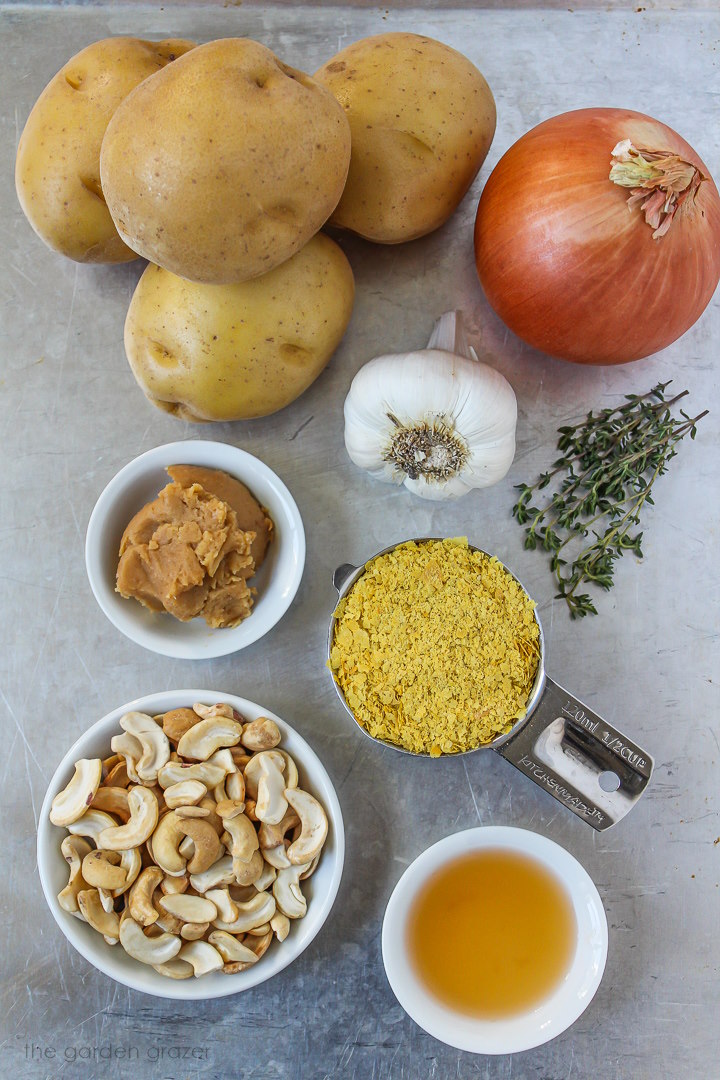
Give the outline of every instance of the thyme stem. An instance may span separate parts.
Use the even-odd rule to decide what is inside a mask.
[[[557,598],[565,599],[572,619],[598,613],[589,595],[577,593],[581,584],[591,582],[606,590],[612,588],[615,562],[629,549],[642,558],[642,533],[630,536],[632,526],[639,524],[639,514],[645,503],[653,504],[651,491],[657,478],[665,472],[680,440],[688,434],[694,440],[697,422],[708,414],[706,410],[692,418],[680,409],[680,417],[673,417],[670,409],[689,393],[684,391],[668,399],[664,396],[669,383],[660,383],[644,395],[628,395],[623,405],[589,414],[580,424],[559,428],[558,449],[561,455],[533,485],[517,485],[521,493],[512,513],[525,528],[525,548],[534,549],[540,546],[551,555],[550,565],[558,584]],[[554,489],[540,506],[531,505],[532,496],[552,485]],[[577,542],[574,559],[561,557],[573,541]],[[589,544],[584,543],[591,532],[595,539]]]

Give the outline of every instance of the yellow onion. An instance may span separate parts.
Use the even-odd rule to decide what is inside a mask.
[[[636,360],[668,346],[690,328],[704,311],[720,279],[720,196],[704,162],[674,130],[644,114],[620,109],[583,109],[554,117],[528,132],[503,156],[491,175],[481,196],[475,225],[475,251],[479,277],[489,303],[512,331],[532,346],[554,356],[579,363],[612,364]]]

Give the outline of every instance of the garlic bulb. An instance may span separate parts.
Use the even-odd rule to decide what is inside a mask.
[[[351,460],[380,480],[405,485],[411,492],[433,501],[459,497],[473,489],[493,485],[506,474],[514,458],[517,405],[513,389],[501,374],[480,361],[466,340],[459,312],[447,312],[437,321],[427,349],[416,352],[381,356],[365,364],[355,376],[345,402],[345,444]]]

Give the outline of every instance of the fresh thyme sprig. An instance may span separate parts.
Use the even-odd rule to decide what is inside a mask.
[[[551,567],[558,584],[557,598],[565,599],[572,619],[598,613],[589,594],[577,592],[582,584],[593,583],[606,591],[612,587],[615,563],[627,550],[642,558],[642,532],[631,534],[644,503],[653,504],[651,490],[657,477],[664,473],[682,438],[688,434],[694,440],[698,421],[707,414],[708,409],[691,418],[680,408],[680,417],[672,417],[671,408],[688,394],[688,390],[666,399],[665,392],[670,383],[659,383],[645,395],[626,395],[626,404],[597,413],[589,412],[582,424],[560,427],[557,448],[561,455],[534,485],[517,485],[520,495],[512,513],[525,528],[525,548],[551,551]],[[555,489],[540,507],[532,504],[534,494],[551,486]],[[581,543],[591,535],[595,538],[585,546]],[[567,549],[576,540],[575,548]]]

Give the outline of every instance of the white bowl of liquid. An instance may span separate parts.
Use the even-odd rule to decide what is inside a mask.
[[[408,1015],[429,1034],[455,1048],[479,1054],[507,1054],[527,1050],[551,1040],[569,1027],[586,1009],[599,986],[606,962],[608,938],[606,917],[598,891],[584,868],[569,852],[544,836],[517,827],[480,827],[448,836],[422,853],[405,871],[388,902],[383,925],[382,947],[385,970],[393,992]],[[437,928],[436,949],[444,949],[448,961],[456,949],[457,986],[453,986],[445,969],[445,985],[427,977],[427,962],[413,946],[418,914],[435,883],[451,881],[448,873],[476,854],[508,853],[510,864],[522,862],[547,877],[547,885],[557,890],[568,919],[565,933],[569,936],[559,969],[538,999],[509,1007],[507,971],[501,969],[496,1006],[489,1006],[492,967],[470,971],[472,961],[472,941],[464,945],[451,929],[458,924],[462,913],[452,903],[470,903],[467,897],[456,895],[448,904],[446,922]],[[522,971],[523,958],[518,958],[513,928],[518,932],[532,924],[534,913],[519,895],[516,906],[498,926],[498,961],[505,953],[508,965],[518,964],[517,971]],[[475,986],[484,1002],[471,1010],[462,999],[461,984],[472,983],[467,977],[477,975]],[[472,902],[480,920],[486,902],[480,897]],[[499,987],[504,980],[506,997]],[[542,940],[542,924],[537,929]]]

